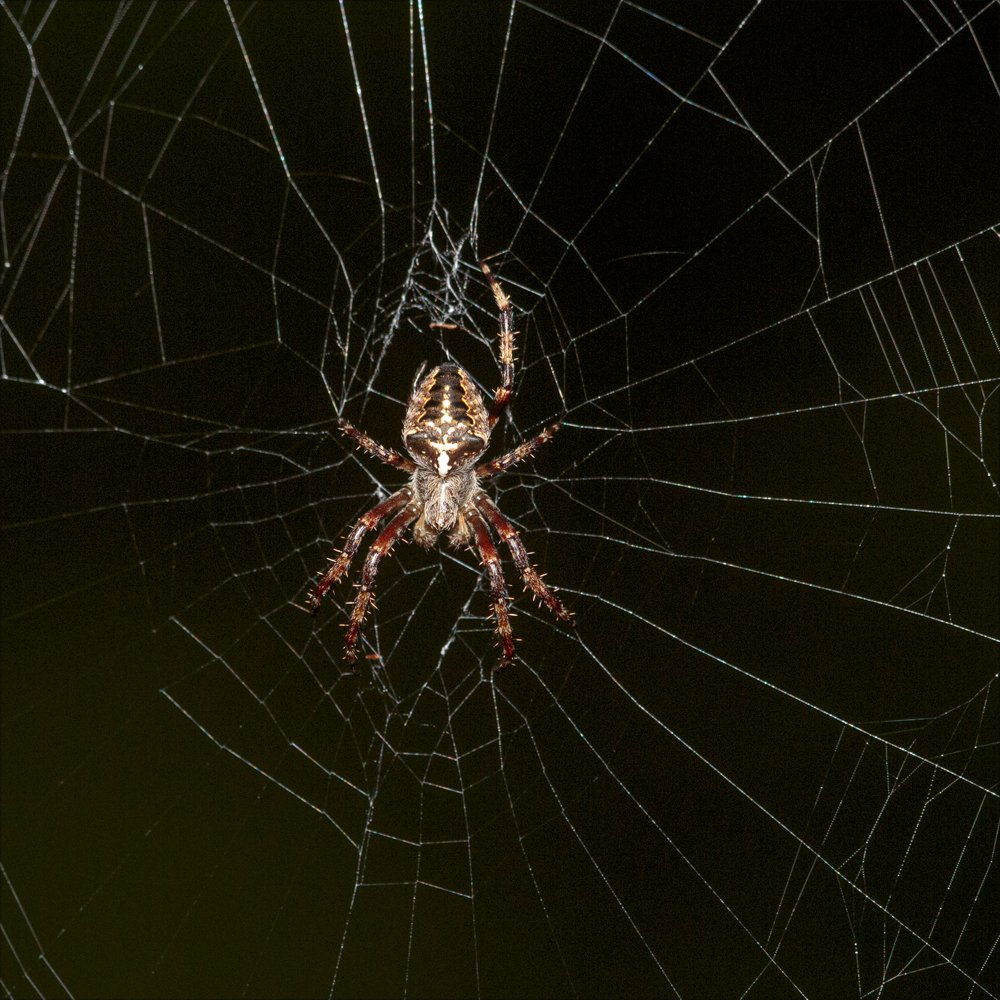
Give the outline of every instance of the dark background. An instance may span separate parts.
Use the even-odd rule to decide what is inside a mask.
[[[0,160],[3,530],[3,987],[11,997],[423,996],[984,997],[998,995],[995,895],[998,396],[997,4],[550,4],[94,3],[0,3]],[[403,407],[417,365],[449,356],[494,387],[496,310],[476,263],[488,256],[518,309],[516,399],[492,455],[563,417],[556,441],[491,489],[579,620],[575,636],[517,593],[520,663],[497,677],[487,602],[472,554],[403,546],[383,564],[360,671],[347,674],[341,657],[347,582],[313,622],[296,607],[347,525],[402,479],[329,434],[341,414],[397,448]]]

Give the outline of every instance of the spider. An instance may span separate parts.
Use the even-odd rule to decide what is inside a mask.
[[[388,525],[377,535],[365,560],[359,589],[353,603],[345,639],[345,658],[352,665],[357,657],[356,647],[367,611],[374,601],[374,586],[380,562],[414,520],[413,539],[428,550],[444,532],[452,546],[476,545],[489,582],[495,626],[503,654],[497,669],[511,665],[515,651],[509,608],[510,600],[491,527],[505,543],[526,587],[559,619],[572,626],[573,618],[533,566],[518,532],[479,484],[527,458],[561,428],[558,422],[498,458],[476,465],[477,460],[487,449],[493,429],[511,400],[514,376],[513,355],[513,305],[486,263],[479,264],[489,283],[499,311],[500,368],[501,378],[489,411],[467,372],[456,364],[441,363],[423,377],[423,366],[416,373],[401,432],[410,459],[383,445],[343,420],[339,429],[365,451],[390,466],[412,474],[408,484],[362,515],[349,531],[343,548],[306,599],[309,608],[315,615],[326,592],[347,572],[365,534],[391,516]]]

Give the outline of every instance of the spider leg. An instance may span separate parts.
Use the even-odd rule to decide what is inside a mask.
[[[355,648],[366,613],[374,598],[374,586],[380,562],[412,521],[416,518],[419,512],[414,505],[408,504],[383,530],[372,545],[364,564],[359,590],[354,602],[345,639],[345,658],[350,663],[354,663],[356,656]]]
[[[508,548],[515,564],[520,572],[526,589],[530,590],[556,617],[570,625],[575,626],[571,612],[566,609],[550,588],[546,586],[541,576],[529,560],[528,554],[517,530],[484,493],[480,493],[474,501],[475,506],[486,518]]]
[[[504,455],[490,461],[483,463],[476,468],[476,476],[481,479],[491,477],[505,470],[522,461],[534,452],[540,446],[550,440],[561,427],[561,421],[546,428],[532,439],[523,443]]]
[[[405,487],[371,509],[359,518],[348,535],[342,550],[318,582],[306,601],[308,607],[315,616],[318,611],[323,597],[327,590],[341,578],[348,569],[365,533],[375,527],[386,517],[411,501],[413,495],[410,487]]]
[[[503,655],[496,669],[500,670],[510,665],[516,657],[509,609],[510,600],[503,573],[499,555],[486,523],[475,507],[470,504],[463,511],[463,516],[472,529],[478,551],[489,581],[497,633],[503,648]]]
[[[364,432],[345,421],[339,421],[339,428],[344,434],[352,439],[364,450],[387,465],[412,473],[417,469],[416,463],[392,449],[380,444]]]
[[[500,362],[501,382],[494,394],[492,406],[488,419],[490,430],[494,427],[511,399],[513,389],[514,371],[513,363],[514,351],[513,305],[486,263],[480,260],[480,266],[490,285],[500,313]]]

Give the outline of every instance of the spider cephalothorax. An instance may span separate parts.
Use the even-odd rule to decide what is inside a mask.
[[[363,619],[374,598],[374,585],[379,562],[412,522],[414,541],[429,549],[443,532],[452,545],[475,544],[489,579],[496,628],[503,651],[500,666],[507,666],[515,656],[509,609],[510,602],[491,528],[507,546],[525,584],[558,618],[572,625],[572,617],[531,564],[517,530],[489,498],[479,483],[522,461],[557,432],[558,422],[499,458],[475,465],[489,444],[491,432],[511,398],[513,383],[513,306],[485,263],[480,263],[500,311],[500,354],[501,382],[489,411],[467,372],[452,363],[438,365],[422,378],[422,370],[417,373],[403,425],[403,442],[412,459],[382,445],[345,421],[340,429],[366,451],[387,464],[411,473],[410,483],[364,514],[350,530],[343,548],[311,592],[307,605],[316,612],[326,591],[346,573],[365,533],[389,516],[394,515],[375,540],[366,559],[345,639],[347,661],[354,662]]]

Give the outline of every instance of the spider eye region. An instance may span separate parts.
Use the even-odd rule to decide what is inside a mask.
[[[453,489],[439,487],[431,490],[431,494],[425,503],[424,516],[429,527],[436,532],[444,532],[456,524],[459,511],[458,497]]]

